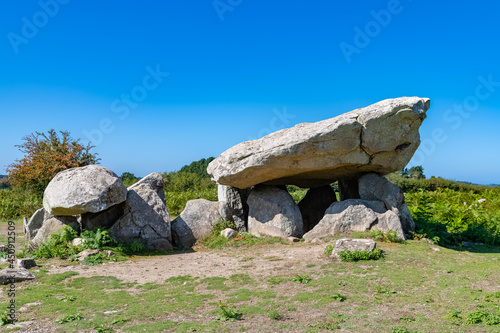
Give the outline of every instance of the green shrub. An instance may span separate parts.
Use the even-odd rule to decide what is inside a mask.
[[[324,254],[327,256],[330,256],[332,253],[334,249],[334,245],[330,244],[326,246],[324,250]]]
[[[25,216],[30,217],[38,209],[43,205],[42,200],[42,196],[35,191],[24,190],[19,188],[15,188],[11,189],[6,189],[0,190],[0,219],[16,219]]]
[[[389,230],[385,233],[381,231],[376,228],[374,228],[370,233],[371,237],[376,241],[380,242],[399,243],[404,243],[404,240],[398,237],[397,232],[393,230]]]
[[[242,313],[237,310],[233,305],[228,305],[221,302],[223,301],[219,301],[218,308],[219,313],[216,318],[216,320],[225,321],[232,321],[241,319],[242,315]]]
[[[67,226],[54,233],[49,236],[46,241],[42,242],[38,248],[32,254],[33,258],[52,258],[56,257],[65,258],[78,253],[83,249],[73,246],[71,243],[72,240],[78,236],[78,232],[69,226]]]
[[[81,233],[80,237],[85,240],[83,244],[84,247],[90,249],[99,249],[103,248],[117,245],[117,243],[109,234],[106,228],[102,227],[97,228],[92,230],[85,230]]]
[[[349,262],[363,260],[377,260],[381,258],[382,256],[382,252],[380,249],[376,249],[372,251],[365,251],[357,250],[352,252],[346,249],[342,251],[338,252],[338,254],[340,258],[343,262]]]
[[[299,284],[308,284],[308,283],[313,280],[306,274],[297,274],[296,277],[290,279],[290,281],[292,281]]]

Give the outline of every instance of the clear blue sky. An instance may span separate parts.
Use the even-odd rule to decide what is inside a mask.
[[[338,2],[323,0],[294,1],[234,0],[135,1],[55,0],[28,1],[6,0],[0,3],[0,173],[22,154],[13,146],[23,142],[22,137],[35,131],[66,130],[84,142],[93,137],[102,164],[120,174],[127,171],[142,177],[151,172],[173,171],[194,160],[217,155],[233,145],[297,123],[320,121],[383,99],[404,96],[431,97],[431,108],[421,130],[422,145],[410,165],[423,165],[426,174],[485,184],[500,183],[500,27],[498,23],[499,3],[495,1],[438,1],[423,0]]]

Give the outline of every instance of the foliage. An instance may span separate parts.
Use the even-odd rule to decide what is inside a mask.
[[[274,308],[270,308],[267,317],[274,320],[278,320],[282,319],[282,315]]]
[[[35,191],[26,189],[26,191],[18,187],[9,190],[5,189],[0,191],[0,219],[14,219],[26,216],[30,216],[38,209],[42,206],[42,196]]]
[[[449,189],[439,189],[435,191],[420,191],[406,194],[407,203],[416,225],[416,233],[413,234],[414,238],[420,238],[424,236],[443,246],[460,244],[465,241],[492,244],[500,244],[500,188],[489,188],[478,193],[471,191],[457,191]]]
[[[404,243],[404,240],[400,238],[397,236],[397,232],[393,230],[390,230],[385,233],[381,231],[376,228],[373,228],[370,233],[372,238],[376,241],[380,242],[399,243]]]
[[[74,315],[68,315],[64,317],[57,320],[56,319],[56,323],[61,324],[69,322],[84,320],[84,317],[80,314],[78,313]]]
[[[92,249],[100,249],[106,247],[117,245],[116,241],[110,236],[106,228],[102,227],[97,228],[92,230],[85,230],[81,233],[80,237],[84,239],[84,244],[85,248]]]
[[[213,224],[213,231],[212,231],[214,235],[220,235],[221,231],[222,231],[225,229],[230,228],[235,230],[237,229],[235,223],[232,221],[218,221]]]
[[[4,175],[0,175],[0,190],[5,189],[10,189],[10,183],[8,177],[9,176]]]
[[[191,173],[196,174],[199,178],[203,179],[205,178],[209,178],[207,171],[208,164],[216,158],[212,157],[206,158],[208,159],[202,158],[201,160],[197,161],[193,161],[190,165],[186,165],[181,168],[179,172]]]
[[[119,178],[126,187],[129,187],[134,184],[140,180],[140,178],[136,177],[133,173],[125,172],[119,177]]]
[[[78,236],[78,232],[69,226],[59,229],[56,233],[50,235],[45,242],[42,242],[38,248],[33,252],[33,258],[52,258],[56,257],[65,258],[70,256],[75,255],[82,250],[78,247],[74,247],[71,243],[72,240]]]
[[[195,173],[179,171],[163,173],[164,183],[165,181],[165,191],[167,207],[170,213],[176,216],[180,214],[189,200],[203,198],[212,201],[217,201],[218,197],[217,189],[217,185],[208,178],[208,176],[204,178]]]
[[[116,261],[116,258],[108,255],[102,252],[99,252],[99,253],[87,257],[82,263],[86,265],[91,266],[102,264],[105,261],[110,261],[108,260]]]
[[[240,320],[242,316],[242,313],[237,310],[233,305],[228,305],[219,301],[218,307],[219,313],[219,315],[217,315],[216,320],[225,321],[229,321]]]
[[[4,312],[0,314],[0,326],[5,326],[11,324],[11,320],[8,317],[8,311],[4,311]]]
[[[332,254],[334,247],[334,245],[330,244],[326,246],[324,250],[324,254],[327,256],[330,256]]]
[[[16,146],[22,152],[24,156],[21,160],[17,160],[12,164],[8,166],[7,170],[12,186],[24,189],[32,189],[41,195],[52,178],[59,172],[71,168],[84,166],[98,163],[97,154],[90,151],[94,147],[89,144],[86,147],[79,143],[79,139],[75,140],[71,137],[69,131],[60,131],[60,137],[55,130],[51,129],[46,133],[35,132],[27,136],[23,137],[24,143]]]
[[[346,250],[348,249],[338,252],[338,254],[341,260],[342,261],[346,262],[364,260],[377,260],[381,258],[382,256],[382,252],[380,249],[376,249],[372,251],[364,251],[358,250],[350,252],[352,251]]]
[[[313,280],[306,274],[297,274],[296,277],[290,279],[290,281],[292,281],[299,284],[308,284],[308,283]]]

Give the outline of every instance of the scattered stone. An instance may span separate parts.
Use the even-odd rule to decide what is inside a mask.
[[[327,208],[334,202],[336,201],[336,195],[334,191],[330,185],[320,187],[316,188],[312,188],[308,190],[304,198],[299,202],[298,206],[300,210],[302,216],[303,222],[303,232],[305,233],[313,229],[319,222],[323,217]]]
[[[436,251],[440,251],[440,249],[438,248],[434,248],[436,247],[432,248],[432,250],[438,252]]]
[[[85,239],[81,238],[74,238],[72,241],[72,245],[75,246],[79,246],[84,244],[85,243]]]
[[[41,228],[44,220],[47,215],[44,208],[42,208],[35,211],[35,212],[31,217],[27,225],[26,230],[27,228],[25,237],[26,241],[31,241],[36,235]]]
[[[480,199],[479,198],[478,203],[480,203],[486,202],[486,199],[482,198],[484,199]]]
[[[103,252],[106,256],[110,257],[116,254],[112,251],[110,250],[104,250]]]
[[[172,250],[172,240],[169,213],[165,201],[164,186],[163,177],[158,173],[152,173],[128,188],[127,199],[124,205],[124,214],[109,230],[109,234],[119,242],[130,243],[137,241],[143,243],[149,249],[165,251]]]
[[[259,185],[252,190],[248,198],[249,211],[248,224],[248,232],[253,234],[257,232],[262,235],[282,237],[286,239],[291,236],[298,237],[302,237],[303,231],[303,222],[299,207],[295,203],[293,199],[289,193],[274,186]]]
[[[65,227],[68,226],[80,232],[80,226],[78,222],[77,217],[73,216],[55,216],[45,213],[45,219],[41,228],[37,232],[35,237],[30,241],[29,246],[29,250],[34,250],[52,234]]]
[[[287,239],[288,241],[293,243],[301,241],[300,240],[300,239],[296,237],[288,237]]]
[[[74,215],[83,214],[89,212],[95,213],[103,211],[126,200],[127,196],[127,190],[116,174],[110,170],[104,167],[96,165],[90,165],[88,166],[69,169],[58,173],[50,182],[44,192],[43,204],[46,211],[53,215]]]
[[[422,240],[427,242],[428,243],[432,245],[434,245],[434,242],[433,241],[429,239],[424,237],[423,239],[422,237]]]
[[[8,250],[7,246],[3,245],[0,245],[0,252],[8,252]]]
[[[235,238],[237,234],[237,231],[230,228],[227,228],[223,230],[222,229],[221,234],[222,236],[229,239]]]
[[[87,249],[77,254],[77,257],[79,261],[83,261],[89,257],[95,255],[99,253],[99,250]]]
[[[359,191],[361,199],[368,200],[378,200],[384,202],[386,208],[392,211],[399,217],[404,233],[408,235],[410,231],[415,231],[415,224],[406,203],[405,197],[403,191],[398,187],[390,182],[386,178],[373,173],[368,173],[359,178]]]
[[[372,252],[376,247],[376,241],[369,239],[357,239],[343,238],[345,239],[340,239],[336,241],[333,251],[331,256],[338,257],[338,253],[345,250],[352,252],[359,250],[362,251],[367,251]]]
[[[193,246],[197,240],[205,238],[212,233],[214,223],[221,221],[223,220],[219,213],[219,203],[206,200],[207,199],[198,199],[188,201],[184,210],[172,223],[172,234],[174,247],[185,248]]]
[[[405,239],[399,219],[396,214],[391,211],[387,211],[383,202],[379,201],[372,201],[357,199],[350,199],[343,201],[335,202],[327,209],[323,218],[317,226],[303,236],[306,241],[311,241],[317,238],[322,238],[340,233],[344,233],[350,231],[367,231],[376,228],[384,232],[391,230],[396,231],[399,238]]]
[[[23,258],[21,259],[17,259],[16,266],[16,267],[20,268],[24,268],[28,269],[32,267],[36,267],[37,265],[34,259],[30,258]]]
[[[372,172],[387,174],[403,168],[410,160],[420,143],[418,130],[430,106],[430,99],[411,96],[382,101],[367,107],[355,110],[330,119],[314,123],[304,123],[268,135],[260,139],[241,143],[227,150],[209,164],[207,171],[218,184],[228,185],[243,189],[259,184],[280,185],[288,185],[293,184],[308,188],[326,185],[340,179],[355,179],[365,173]]]
[[[29,271],[25,268],[15,268],[13,269],[5,269],[0,271],[0,284],[8,284],[13,282],[20,282],[28,280],[32,280],[35,279],[35,275]]]
[[[242,190],[234,187],[222,185],[218,185],[218,200],[220,204],[219,209],[219,213],[224,221],[233,221],[235,224],[238,231],[247,231],[248,209],[247,199],[251,189]]]

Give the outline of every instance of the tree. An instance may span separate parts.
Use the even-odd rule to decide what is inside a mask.
[[[411,167],[407,172],[409,178],[416,179],[425,179],[424,170],[422,166],[414,166],[416,167]]]
[[[132,173],[126,172],[125,172],[119,177],[120,179],[126,187],[128,187],[134,184],[141,179],[137,177]]]
[[[60,137],[54,129],[50,129],[47,134],[36,132],[22,138],[25,143],[15,146],[24,154],[23,158],[8,166],[7,170],[11,185],[25,189],[31,189],[41,194],[44,190],[52,178],[59,172],[71,168],[84,166],[98,163],[97,153],[91,153],[91,149],[95,147],[88,144],[86,147],[79,143],[80,139],[74,140],[68,131],[60,131]]]
[[[192,173],[196,174],[201,178],[210,178],[210,177],[207,172],[207,168],[209,163],[215,159],[214,157],[210,157],[206,159],[204,158],[200,159],[202,160],[192,162],[190,165],[186,165],[181,168],[179,172]]]

